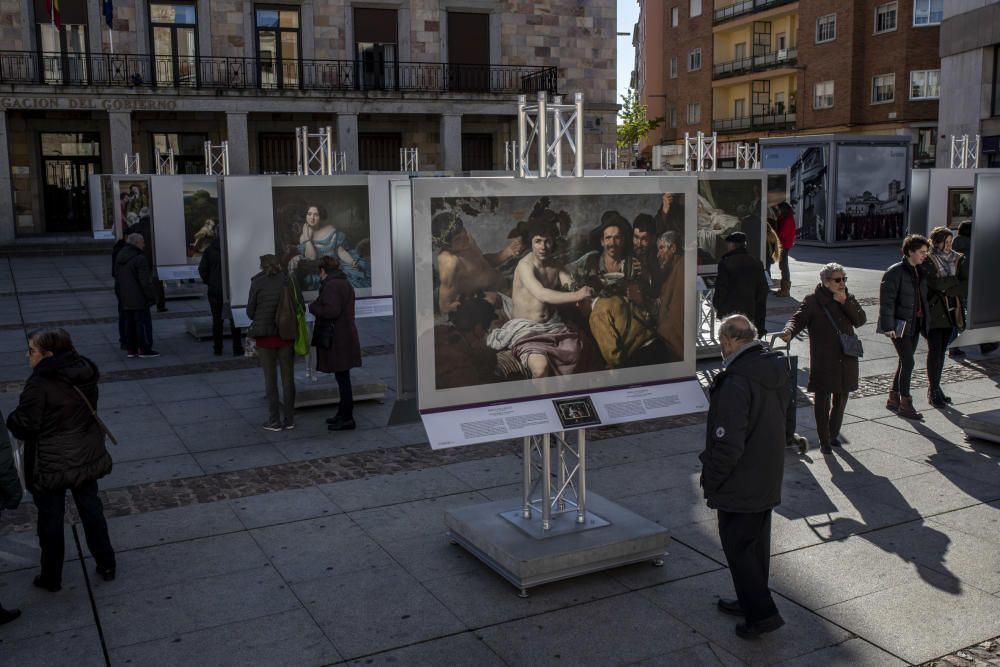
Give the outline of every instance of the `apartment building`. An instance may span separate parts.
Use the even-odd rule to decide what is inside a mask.
[[[908,134],[913,138],[915,164],[933,165],[937,137],[937,121],[940,84],[939,31],[944,0],[702,0],[664,0],[662,33],[666,127],[658,143],[679,143],[686,132],[719,133],[721,159],[734,158],[736,144],[768,136],[839,133]]]
[[[174,152],[176,173],[204,173],[204,143],[227,141],[231,174],[288,173],[296,170],[294,131],[299,126],[334,128],[334,149],[345,153],[348,171],[399,170],[399,148],[418,147],[421,170],[503,169],[505,143],[516,138],[516,101],[519,94],[584,92],[587,112],[586,166],[598,166],[600,147],[614,144],[616,109],[616,6],[614,0],[505,0],[278,0],[114,0],[112,16],[105,18],[98,0],[60,0],[58,22],[49,14],[46,0],[0,0],[0,243],[21,236],[83,232],[90,229],[89,174],[124,172],[126,155],[139,153],[142,172],[153,172],[155,150]]]

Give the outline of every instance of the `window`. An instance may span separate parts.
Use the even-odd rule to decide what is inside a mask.
[[[672,56],[670,60],[669,73],[670,78],[677,78],[678,74],[678,69],[677,56]]]
[[[941,23],[943,16],[943,8],[944,0],[914,0],[913,26],[918,26],[937,25]]]
[[[256,12],[256,38],[261,87],[274,88],[294,88],[299,86],[299,61],[300,57],[299,16],[297,9],[264,8],[257,7]]]
[[[814,109],[823,109],[833,107],[834,101],[834,81],[825,81],[815,84],[814,91]]]
[[[937,136],[937,127],[931,127],[929,128],[919,128],[914,166],[925,167],[923,166],[933,167],[935,163]]]
[[[692,125],[700,123],[700,103],[689,103],[687,109],[687,124]]]
[[[702,0],[690,0],[690,17],[694,17],[698,16],[702,14]]]
[[[693,71],[701,69],[701,48],[695,48],[688,53],[688,71]]]
[[[153,149],[165,154],[172,149],[174,153],[175,174],[205,174],[205,158],[204,145],[208,138],[207,134],[181,133],[152,133]]]
[[[674,6],[671,10],[671,26],[675,28],[679,26],[679,8]]]
[[[776,50],[785,50],[787,47],[787,42],[786,33],[777,33],[775,42],[776,44]]]
[[[910,100],[934,99],[938,99],[940,90],[940,70],[919,70],[910,72]]]
[[[746,98],[739,98],[734,100],[734,109],[733,118],[742,118],[746,116]]]
[[[897,29],[897,19],[898,9],[897,2],[893,1],[877,6],[875,10],[875,34],[894,31]]]
[[[34,0],[35,15],[39,20],[37,27],[37,42],[39,46],[42,82],[52,84],[88,84],[87,42],[87,13],[85,3],[63,2],[60,13],[63,28],[59,32],[48,18],[45,0]]]
[[[358,75],[361,80],[356,84],[365,89],[382,89],[391,88],[396,85],[397,72],[396,64],[398,59],[397,42],[397,9],[366,8],[354,7],[354,34],[356,46],[355,58],[360,70]],[[381,139],[376,142],[371,145],[387,145]],[[372,164],[381,163],[373,158]]]
[[[162,85],[192,86],[197,84],[197,22],[195,4],[168,3],[151,3],[150,8],[150,19],[152,42],[154,77],[156,83]]]
[[[734,45],[734,60],[742,60],[746,58],[746,42],[741,42]]]
[[[780,115],[785,113],[785,92],[776,92],[774,98],[775,109],[775,113]]]
[[[670,109],[670,128],[677,128],[677,110],[675,107]]]
[[[875,104],[888,102],[892,102],[894,98],[895,73],[876,76],[873,80],[872,93],[872,103]]]
[[[465,12],[447,11],[447,30],[449,74],[448,89],[452,91],[489,92],[491,87],[490,72],[490,31],[489,26],[490,14],[481,12]],[[641,57],[637,67],[640,89],[644,84],[644,70]],[[475,158],[470,155],[470,159],[485,162],[485,155]]]
[[[832,41],[836,38],[836,14],[829,14],[818,18],[816,24],[816,43],[822,43]]]

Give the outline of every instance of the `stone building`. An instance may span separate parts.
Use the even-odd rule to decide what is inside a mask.
[[[598,166],[601,145],[613,145],[616,109],[615,0],[280,0],[276,3],[245,0],[116,0],[110,27],[97,0],[60,0],[61,30],[54,25],[43,0],[0,0],[0,243],[24,235],[83,232],[90,228],[88,174],[124,172],[126,154],[139,153],[142,172],[154,171],[154,150],[174,150],[177,173],[204,173],[204,142],[228,141],[231,174],[284,173],[295,171],[294,130],[301,126],[334,128],[335,150],[345,152],[348,170],[399,170],[399,148],[419,147],[421,170],[503,169],[505,142],[515,139],[517,94],[584,92],[587,115],[587,166]]]

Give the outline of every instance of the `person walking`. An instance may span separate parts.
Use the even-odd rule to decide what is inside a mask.
[[[797,311],[785,325],[781,337],[786,343],[805,329],[809,333],[810,369],[807,390],[814,393],[814,409],[816,426],[821,452],[827,454],[832,452],[831,447],[840,446],[839,434],[849,393],[857,389],[859,380],[859,358],[843,353],[840,334],[855,335],[855,328],[866,323],[866,314],[854,296],[848,292],[845,268],[838,263],[828,263],[820,270],[820,282],[811,295],[806,296]]]
[[[899,359],[885,408],[907,419],[921,420],[922,416],[913,406],[910,388],[915,352],[921,332],[926,336],[928,331],[928,286],[926,277],[927,269],[924,264],[929,251],[929,240],[922,235],[912,234],[905,237],[902,244],[903,259],[890,267],[883,275],[880,287],[880,296],[878,330],[891,339]]]
[[[730,570],[737,599],[720,598],[716,604],[723,613],[745,617],[735,628],[736,634],[745,639],[752,639],[781,627],[784,623],[768,587],[772,509],[779,504],[784,467],[785,422],[790,390],[787,363],[781,353],[770,351],[757,340],[757,331],[744,315],[732,315],[722,322],[720,334],[724,368],[711,385],[705,449],[699,457],[703,465],[701,484],[708,506],[717,511],[719,536]]]
[[[223,313],[224,302],[222,260],[220,240],[218,234],[213,230],[211,241],[203,253],[198,266],[199,274],[203,282],[207,287],[207,296],[211,310],[213,350],[214,356],[221,356],[223,352],[223,319],[229,320],[232,345],[233,356],[243,356],[243,351],[239,332],[230,313],[224,318]]]
[[[125,315],[126,348],[128,357],[152,358],[160,356],[153,348],[151,306],[156,303],[156,295],[152,280],[149,262],[144,253],[145,241],[141,234],[131,232],[126,238],[127,245],[118,252],[115,261],[115,288]]]
[[[927,274],[929,323],[927,332],[928,350],[926,365],[928,380],[928,400],[933,407],[939,408],[946,407],[952,400],[941,390],[941,379],[947,347],[956,329],[964,328],[964,306],[968,285],[968,269],[965,255],[952,249],[953,237],[949,228],[939,226],[933,229],[930,236],[931,246],[926,262]]]
[[[116,578],[116,559],[109,535],[97,481],[112,471],[112,459],[105,446],[105,431],[96,418],[99,372],[92,361],[78,354],[68,333],[60,328],[35,330],[28,337],[28,363],[32,370],[21,394],[17,408],[7,417],[6,425],[12,434],[25,442],[24,461],[26,486],[31,493],[37,510],[37,531],[41,553],[41,572],[33,581],[36,587],[52,592],[60,591],[64,558],[64,519],[66,490],[71,493],[84,530],[88,547],[96,563],[96,572],[107,582]]]
[[[745,314],[753,323],[761,337],[765,332],[766,305],[768,289],[763,262],[748,253],[746,233],[740,232],[733,232],[726,237],[728,252],[720,259],[713,297],[713,304],[720,319],[732,314]]]
[[[12,446],[7,429],[0,413],[0,513],[5,509],[12,510],[18,507],[22,498],[22,487],[14,461]],[[19,618],[22,612],[17,609],[6,609],[0,603],[0,626]]]
[[[781,248],[778,262],[781,276],[779,289],[775,296],[782,297],[789,297],[791,285],[789,263],[789,253],[794,245],[796,237],[796,223],[792,207],[785,200],[778,204],[778,213],[776,229]]]
[[[269,408],[268,420],[264,423],[263,428],[270,431],[290,430],[294,428],[295,385],[294,378],[294,338],[286,339],[279,336],[278,321],[278,311],[284,289],[295,289],[288,276],[282,272],[280,262],[274,254],[267,254],[260,257],[260,272],[252,278],[246,311],[252,321],[247,335],[254,338],[260,364],[264,374],[266,392]],[[282,389],[279,399],[277,374],[280,366]]]
[[[334,417],[326,419],[330,431],[351,430],[357,428],[353,415],[353,393],[349,370],[362,366],[360,341],[355,323],[355,292],[336,258],[327,255],[321,259],[319,266],[321,284],[318,296],[309,306],[310,311],[316,318],[312,343],[317,349],[317,371],[334,374],[338,385],[339,393],[338,411]]]

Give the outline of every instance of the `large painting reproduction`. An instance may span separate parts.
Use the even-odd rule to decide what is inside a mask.
[[[763,179],[758,175],[743,178],[729,177],[714,177],[714,175],[702,174],[698,182],[697,227],[697,263],[699,273],[714,272],[720,259],[727,251],[726,237],[731,233],[739,231],[747,235],[749,252],[761,259],[762,223],[764,209],[763,190]]]
[[[315,179],[306,180],[296,177],[272,177],[272,195],[275,253],[303,292],[310,293],[318,291],[320,280],[318,266],[324,256],[335,257],[359,297],[370,296],[372,283],[371,244],[367,180],[363,177],[338,177],[330,184],[317,184]]]
[[[965,221],[971,223],[973,218],[974,202],[974,188],[948,188],[947,215],[947,225],[949,229],[957,230],[958,226]]]
[[[789,203],[793,209],[796,221],[796,239],[811,241],[826,241],[827,217],[829,182],[829,144],[815,144],[813,145],[769,146],[764,149],[763,165],[766,169],[779,168],[789,168],[789,185],[788,189]]]
[[[908,152],[904,146],[890,146],[839,145],[837,157],[837,194],[835,212],[836,220],[835,241],[860,241],[902,238],[905,234],[907,203],[907,186]]]
[[[640,382],[660,382],[693,374],[693,346],[694,242],[694,178],[609,178],[591,184],[587,178],[534,181],[495,179],[415,179],[413,189],[415,278],[417,307],[419,400],[422,410],[625,385]]]
[[[122,234],[126,233],[129,227],[144,221],[148,224],[152,215],[150,201],[150,191],[148,179],[139,178],[135,179],[122,178],[117,181],[117,192],[116,215]]]
[[[215,177],[202,179],[185,177],[182,190],[183,196],[185,243],[185,254],[188,264],[197,265],[203,253],[219,233],[219,226],[221,222],[219,204],[219,182]]]

